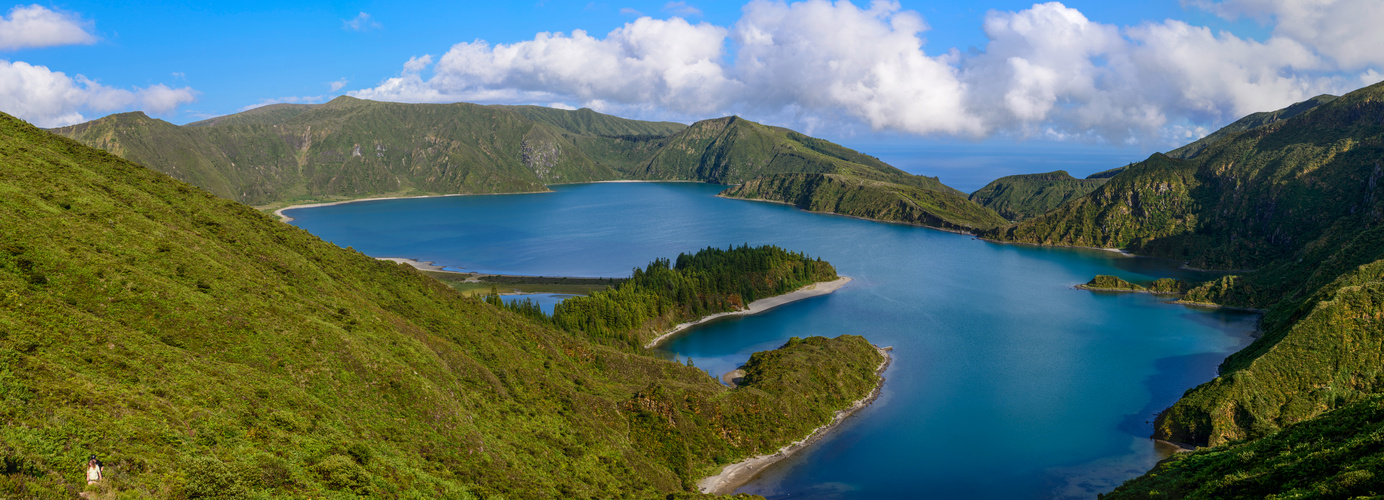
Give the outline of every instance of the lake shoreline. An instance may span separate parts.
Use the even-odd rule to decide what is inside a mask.
[[[977,236],[973,232],[956,229],[940,227],[930,225],[893,220],[876,219],[872,218],[827,211],[816,211],[804,209],[792,203],[775,200],[764,199],[760,198],[746,198],[726,196],[717,193],[716,197],[725,199],[786,205],[807,213],[825,215],[830,215],[880,223],[895,224],[914,227],[919,227],[947,232],[957,234],[972,236]]]
[[[727,316],[751,315],[760,313],[782,305],[814,297],[832,293],[851,281],[850,277],[841,276],[836,280],[812,283],[791,292],[761,299],[751,302],[745,309],[708,315],[694,321],[682,323],[652,339],[643,346],[647,349],[655,347],[669,338],[694,326]]]
[[[697,484],[699,492],[706,494],[728,495],[757,477],[769,466],[785,459],[821,439],[832,430],[836,428],[848,417],[874,402],[880,395],[885,382],[883,374],[892,361],[892,347],[875,347],[883,358],[875,371],[878,381],[870,393],[843,409],[837,411],[831,421],[815,429],[802,439],[784,446],[774,453],[752,457],[726,466],[718,474],[701,479]]]

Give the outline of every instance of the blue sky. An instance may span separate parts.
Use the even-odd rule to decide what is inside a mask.
[[[274,102],[322,102],[339,95],[410,102],[466,101],[587,107],[622,116],[687,122],[732,113],[826,137],[969,190],[984,177],[1052,168],[1051,156],[1083,157],[1067,169],[1081,175],[1126,163],[1195,138],[1251,111],[1274,109],[1319,93],[1341,93],[1379,81],[1384,62],[1384,6],[1375,0],[1329,0],[1305,6],[1289,0],[1071,1],[1061,3],[904,1],[895,3],[633,1],[547,2],[384,2],[374,3],[232,2],[207,5],[177,2],[15,4],[0,23],[0,109],[44,126],[64,125],[136,108],[178,124]]]

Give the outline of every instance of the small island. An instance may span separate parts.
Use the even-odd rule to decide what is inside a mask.
[[[1118,277],[1109,275],[1097,275],[1087,283],[1075,286],[1079,289],[1107,292],[1120,292],[1166,294],[1181,294],[1186,292],[1188,287],[1185,281],[1171,278],[1159,278],[1146,286],[1130,282]]]

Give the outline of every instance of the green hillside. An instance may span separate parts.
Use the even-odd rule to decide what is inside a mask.
[[[1103,184],[1107,178],[1075,179],[1065,171],[1059,170],[1047,173],[1006,176],[991,182],[967,197],[972,201],[991,209],[1006,219],[1019,221],[1041,215],[1073,199],[1080,198]]]
[[[834,213],[876,220],[907,223],[967,232],[1000,227],[1008,222],[991,210],[972,202],[951,188],[939,190],[918,186],[936,182],[935,178],[926,178],[906,184],[867,179],[861,176],[834,174],[775,174],[745,182],[722,192],[721,196],[788,203],[805,210]]]
[[[546,185],[605,180],[685,180],[732,185],[779,174],[827,174],[865,184],[871,193],[810,208],[858,216],[964,230],[993,227],[1004,223],[992,213],[966,201],[964,194],[930,177],[913,176],[867,155],[789,130],[730,117],[702,121],[689,126],[668,122],[645,122],[604,115],[585,108],[573,111],[534,106],[483,106],[468,104],[410,104],[375,102],[343,97],[321,105],[279,104],[179,127],[138,113],[119,114],[53,131],[166,173],[227,198],[259,206],[280,206],[309,201],[332,201],[382,196],[543,191]],[[805,195],[821,199],[842,194],[833,192]],[[746,197],[763,197],[771,193],[745,193]]]
[[[532,107],[486,106],[467,104],[408,104],[377,102],[342,97],[321,105],[273,105],[180,127],[136,113],[126,113],[53,131],[177,177],[226,198],[256,205],[286,204],[294,201],[348,199],[372,196],[543,191],[545,184],[615,179],[648,157],[649,152],[631,155],[648,137],[662,137],[684,127],[678,124],[642,122],[601,115],[588,110],[567,111]]]
[[[96,453],[108,466],[97,496],[172,498],[567,498],[659,498],[685,490],[723,464],[779,447],[801,437],[874,388],[881,354],[859,336],[791,342],[764,364],[762,381],[729,390],[695,368],[593,343],[583,334],[557,330],[464,296],[412,269],[332,246],[308,233],[154,171],[0,115],[0,343],[0,498],[77,498],[85,456]]]
[[[1384,414],[1384,399],[1376,397],[1327,412],[1314,419],[1294,425],[1260,439],[1177,455],[1160,464],[1149,473],[1103,496],[1107,500],[1187,498],[1195,499],[1336,498],[1378,498],[1384,494]]]
[[[1136,497],[1163,495],[1217,498],[1235,484],[1243,484],[1257,498],[1267,491],[1288,495],[1294,490],[1335,497],[1331,487],[1353,492],[1351,484],[1371,484],[1351,464],[1378,464],[1384,452],[1369,441],[1346,443],[1330,435],[1333,419],[1384,392],[1384,224],[1384,196],[1379,192],[1384,163],[1384,84],[1377,84],[1339,97],[1323,96],[1275,112],[1252,115],[1201,141],[1124,168],[1101,187],[1042,216],[988,234],[993,238],[1036,243],[1124,248],[1135,253],[1187,260],[1191,266],[1236,271],[1188,290],[1182,301],[1264,309],[1260,338],[1222,363],[1219,377],[1190,391],[1155,420],[1155,437],[1216,448],[1165,465],[1123,488],[1120,494]],[[1321,467],[1323,458],[1346,448],[1353,458],[1337,467]],[[1270,462],[1234,457],[1252,457],[1285,446],[1292,448]]]

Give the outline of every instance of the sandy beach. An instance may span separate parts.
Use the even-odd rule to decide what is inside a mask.
[[[453,271],[448,271],[442,266],[435,265],[435,262],[421,262],[413,259],[389,257],[378,257],[377,260],[382,260],[400,263],[407,264],[421,271],[444,272],[462,274],[472,274]]]
[[[851,281],[850,277],[843,276],[835,280],[811,284],[792,292],[762,299],[751,302],[746,309],[709,315],[695,321],[683,323],[664,333],[645,344],[644,348],[652,348],[674,335],[693,326],[726,316],[745,315],[757,314],[782,305],[796,301],[831,293],[835,291]]]
[[[698,488],[701,493],[724,495],[730,494],[759,475],[770,465],[786,458],[822,437],[833,428],[837,426],[847,417],[874,401],[879,395],[884,383],[883,373],[893,359],[889,352],[893,347],[876,347],[884,358],[876,371],[879,381],[871,393],[844,409],[837,411],[832,421],[815,429],[801,440],[788,444],[772,454],[756,456],[724,467],[719,474],[707,477],[698,482]]]
[[[304,208],[312,208],[338,205],[351,203],[371,201],[405,199],[462,196],[508,195],[517,194],[538,194],[549,193],[552,191],[535,191],[533,192],[499,193],[466,193],[408,196],[386,197],[376,197],[317,203],[294,205],[276,209],[273,213],[280,218],[282,222],[288,223],[295,219],[284,214],[283,212],[288,210]]]

